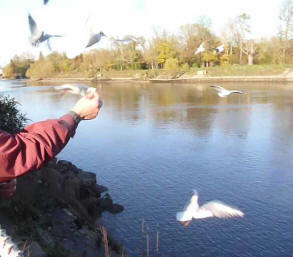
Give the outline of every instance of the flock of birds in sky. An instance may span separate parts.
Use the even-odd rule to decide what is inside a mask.
[[[34,47],[38,47],[40,43],[46,42],[49,50],[51,51],[52,49],[50,43],[50,39],[56,37],[64,37],[61,35],[57,35],[45,33],[45,32],[39,29],[36,22],[31,15],[32,14],[28,14],[28,18],[29,26],[31,34],[30,41],[31,39],[31,43]],[[91,33],[89,36],[88,42],[85,46],[85,48],[91,47],[92,46],[99,42],[102,38],[107,36],[101,31],[98,33]],[[114,39],[114,42],[118,44],[128,44],[134,42],[136,42],[136,39],[132,37],[126,37],[122,39],[116,38],[118,39]],[[46,5],[49,1],[50,0],[43,0],[44,5]]]
[[[182,212],[177,212],[176,219],[180,222],[185,226],[189,226],[192,219],[201,219],[214,217],[219,218],[241,217],[245,216],[243,212],[226,204],[219,201],[211,201],[199,206],[198,201],[198,194],[196,190],[193,190],[193,195],[184,208]],[[31,42],[33,46],[37,46],[41,43],[46,41],[50,50],[51,48],[49,42],[50,38],[55,37],[61,37],[61,35],[54,35],[48,34],[38,29],[36,23],[30,14],[28,17],[31,34]],[[54,87],[54,90],[64,93],[69,93],[84,96],[88,94],[96,91],[96,89],[88,86],[67,84],[62,85]],[[217,91],[219,97],[226,97],[232,94],[244,94],[244,92],[236,90],[228,90],[220,86],[216,85],[212,85],[211,88]],[[100,33],[90,35],[88,43],[85,47],[89,47],[99,42],[103,36],[106,35],[102,32],[98,32]],[[133,42],[134,39],[130,38],[125,38],[123,39],[116,39],[116,43],[126,43]],[[196,55],[205,51],[204,44],[203,42],[198,48],[195,53]],[[224,45],[220,45],[222,46],[217,47],[215,51],[218,52],[224,52]],[[45,5],[47,4],[49,0],[43,0]]]
[[[206,50],[204,46],[204,43],[201,43],[199,47],[197,49],[194,54],[196,55],[200,53],[202,53]],[[220,53],[224,52],[225,48],[224,49],[224,44],[221,45],[215,48],[214,53]]]
[[[29,13],[28,18],[31,35],[31,44],[36,47],[41,43],[46,42],[49,49],[51,51],[52,49],[50,45],[50,39],[54,37],[62,37],[62,35],[60,35],[48,34],[43,31],[38,29],[37,24],[31,15]],[[85,47],[86,48],[90,47],[99,42],[102,38],[107,36],[101,31],[98,33],[92,33],[90,34],[88,42]],[[114,39],[114,42],[120,44],[130,44],[128,43],[136,42],[136,39],[132,37],[126,37],[122,39]],[[196,55],[202,53],[206,50],[203,41],[194,53]],[[221,45],[215,48],[214,53],[219,53],[224,52],[224,44]],[[46,5],[49,1],[50,0],[43,0],[44,5]]]

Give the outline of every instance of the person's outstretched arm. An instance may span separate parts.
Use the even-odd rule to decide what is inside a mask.
[[[19,133],[13,135],[0,130],[0,182],[10,180],[26,173],[32,170],[36,170],[40,168],[42,164],[52,159],[62,150],[69,140],[75,134],[75,130],[78,124],[79,120],[91,119],[95,118],[98,114],[101,104],[98,94],[95,93],[81,98],[74,107],[72,111],[58,119],[54,119],[35,123],[24,128],[24,130]]]

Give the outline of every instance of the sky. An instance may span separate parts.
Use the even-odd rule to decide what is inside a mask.
[[[243,13],[249,14],[251,18],[252,37],[256,39],[276,35],[279,22],[279,16],[282,0],[201,0],[80,0],[49,0],[48,5],[43,5],[43,0],[0,0],[0,27],[1,31],[0,46],[0,67],[7,64],[14,55],[28,53],[36,57],[41,52],[46,55],[50,53],[46,44],[42,44],[38,47],[33,47],[30,43],[30,33],[27,16],[30,13],[36,22],[39,29],[50,34],[61,34],[63,38],[55,38],[50,41],[53,50],[66,53],[71,58],[83,52],[91,50],[85,48],[90,33],[102,31],[109,37],[102,39],[100,43],[90,48],[105,48],[111,46],[109,38],[114,37],[121,38],[126,35],[143,36],[147,39],[151,38],[155,31],[166,31],[172,33],[178,33],[181,25],[197,22],[199,17],[206,16],[211,20],[211,29],[219,37],[228,21]]]

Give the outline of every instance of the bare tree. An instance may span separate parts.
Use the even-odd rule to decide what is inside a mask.
[[[280,21],[279,34],[280,40],[282,47],[282,58],[284,63],[285,63],[287,58],[286,59],[288,49],[289,47],[289,42],[292,37],[293,31],[293,1],[291,0],[284,0],[281,9],[279,17]]]
[[[249,22],[250,20],[250,16],[245,13],[243,13],[235,18],[235,19],[227,23],[225,31],[222,35],[225,41],[228,42],[229,47],[227,51],[228,51],[228,55],[232,55],[232,51],[233,47],[237,47],[239,50],[239,63],[241,64],[243,60],[243,54],[247,55],[249,65],[252,65],[255,53],[255,47],[254,40],[248,39],[251,29],[250,31],[250,26]]]
[[[251,39],[249,40],[245,43],[245,46],[246,47],[242,48],[242,52],[247,55],[248,59],[248,65],[253,65],[253,63],[255,52],[255,47],[254,40]]]

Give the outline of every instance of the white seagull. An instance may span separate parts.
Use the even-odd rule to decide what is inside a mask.
[[[127,37],[123,39],[115,39],[114,42],[124,44],[134,43],[137,41],[135,39],[130,37]]]
[[[245,216],[243,212],[237,209],[231,207],[219,201],[210,201],[206,203],[201,206],[199,206],[198,201],[198,194],[196,190],[193,190],[193,194],[190,200],[184,208],[185,209],[181,212],[177,212],[176,217],[177,220],[181,222],[184,226],[188,226],[190,223],[192,219],[201,219],[213,217],[222,218],[241,217]]]
[[[201,43],[199,47],[197,49],[194,54],[196,55],[200,53],[205,51],[204,44],[205,43]]]
[[[220,86],[216,85],[211,85],[213,86],[209,86],[215,89],[217,92],[218,90],[218,95],[221,97],[225,97],[231,94],[244,94],[244,92],[236,90],[228,90]]]
[[[56,86],[55,85],[54,90],[59,91],[63,93],[69,93],[78,95],[83,96],[84,96],[90,93],[94,93],[96,92],[96,88],[91,87],[83,85],[75,85],[69,84],[65,84],[60,86]]]
[[[223,44],[219,46],[215,49],[216,54],[217,53],[220,53],[224,51],[224,46],[226,45]]]
[[[86,47],[87,48],[99,42],[103,36],[106,36],[102,31],[96,34],[93,34],[91,35],[87,44]]]
[[[63,37],[60,35],[55,35],[47,34],[43,31],[38,30],[37,25],[35,21],[29,13],[28,17],[29,25],[31,33],[31,43],[33,46],[37,46],[41,43],[47,41],[47,44],[50,51],[51,49],[51,45],[50,47],[49,39],[52,37]]]

